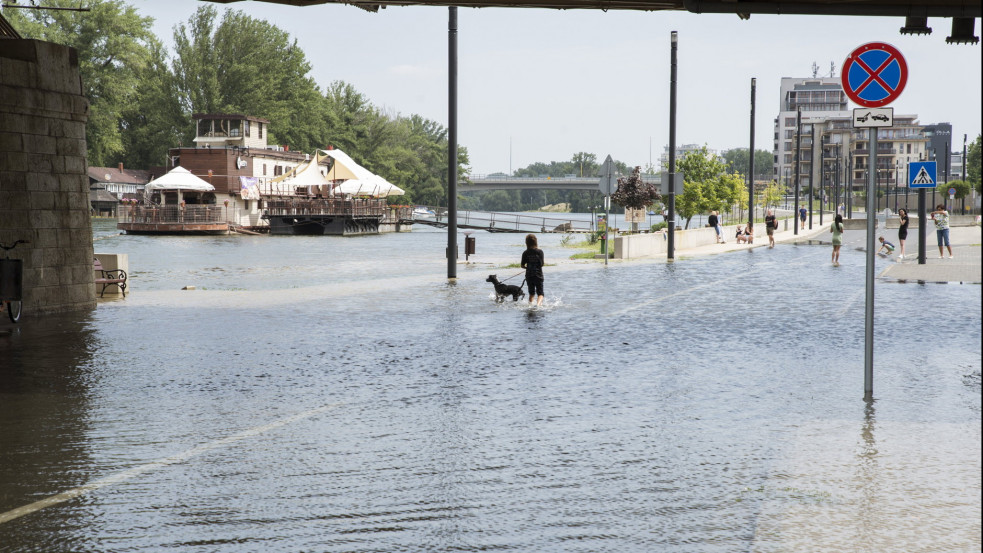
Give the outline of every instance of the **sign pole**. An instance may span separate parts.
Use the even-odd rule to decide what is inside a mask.
[[[918,217],[919,227],[918,234],[919,238],[918,253],[918,264],[922,265],[926,264],[926,226],[927,222],[926,209],[926,188],[918,188]]]
[[[877,136],[877,128],[869,128],[870,160],[870,168],[868,175],[866,202],[866,226],[867,232],[866,241],[865,320],[865,361],[864,384],[864,401],[871,401],[873,392],[873,350],[874,336],[873,332],[875,265],[876,182]]]
[[[605,227],[604,256],[605,266],[609,265],[608,264],[610,241],[610,194],[605,197]]]

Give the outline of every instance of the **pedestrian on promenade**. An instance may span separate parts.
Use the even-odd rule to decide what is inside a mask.
[[[708,220],[708,225],[715,229],[717,243],[726,243],[722,235],[722,228],[720,223],[720,219],[717,211],[711,211]]]
[[[749,222],[746,227],[744,233],[747,244],[753,244],[753,236],[754,238],[753,229],[753,223]]]
[[[937,238],[940,255],[939,256],[940,259],[944,258],[943,251],[943,244],[948,250],[950,260],[953,256],[949,235],[949,213],[945,208],[944,204],[938,204],[935,211],[931,213],[932,218],[935,223],[937,234]]]
[[[535,298],[536,306],[541,306],[544,299],[544,293],[543,288],[544,282],[543,267],[545,263],[544,252],[538,248],[538,242],[535,234],[528,234],[525,239],[527,249],[522,253],[520,266],[527,271],[525,276],[529,291],[529,304],[532,305]]]
[[[806,208],[804,206],[800,206],[799,213],[801,224],[801,229],[805,229],[805,224],[808,212]]]
[[[907,209],[905,208],[899,208],[899,215],[900,223],[898,233],[898,238],[900,249],[899,260],[903,260],[905,256],[905,242],[907,237],[909,221]]]
[[[894,252],[895,248],[894,244],[886,240],[882,235],[878,239],[881,245],[876,253],[882,257],[888,257]]]
[[[775,244],[775,240],[774,235],[777,228],[777,219],[775,215],[773,210],[769,209],[765,218],[766,226],[766,231],[769,241],[769,248],[774,248]]]
[[[839,255],[842,242],[842,234],[844,229],[842,215],[837,214],[831,227],[833,251],[832,256],[832,262],[833,266],[839,266]]]
[[[740,244],[741,243],[747,243],[747,238],[743,231],[743,227],[738,226],[736,232],[736,242]]]

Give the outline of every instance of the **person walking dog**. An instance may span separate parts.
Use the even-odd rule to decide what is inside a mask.
[[[529,300],[530,306],[536,299],[536,306],[541,306],[544,299],[544,292],[543,288],[544,282],[543,267],[545,263],[545,257],[543,251],[538,248],[538,242],[535,234],[528,234],[525,239],[527,248],[522,254],[520,264],[521,268],[526,269],[526,280],[529,292]]]

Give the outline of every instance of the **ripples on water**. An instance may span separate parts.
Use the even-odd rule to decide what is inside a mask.
[[[980,548],[980,288],[960,285],[878,285],[877,292],[874,405],[863,402],[863,257],[847,253],[839,270],[828,266],[828,247],[788,246],[666,263],[563,264],[546,268],[547,307],[530,311],[525,301],[494,303],[485,275],[519,272],[503,268],[521,253],[521,235],[478,235],[478,263],[460,269],[457,283],[447,283],[442,233],[416,233],[352,239],[247,237],[176,239],[121,237],[97,241],[96,250],[129,252],[134,292],[124,301],[102,302],[93,314],[30,321],[15,335],[0,338],[7,373],[0,376],[0,512],[322,406],[333,408],[0,525],[0,551],[565,551],[968,551]],[[554,236],[543,236],[548,263],[567,255]],[[205,291],[179,292],[184,284],[198,284]]]

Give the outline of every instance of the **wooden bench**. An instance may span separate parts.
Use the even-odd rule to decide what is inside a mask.
[[[95,258],[93,264],[94,272],[99,273],[101,276],[94,279],[95,284],[102,286],[100,297],[103,297],[105,291],[108,286],[116,285],[125,297],[125,293],[127,276],[125,271],[121,269],[105,270],[102,265],[99,259]]]

